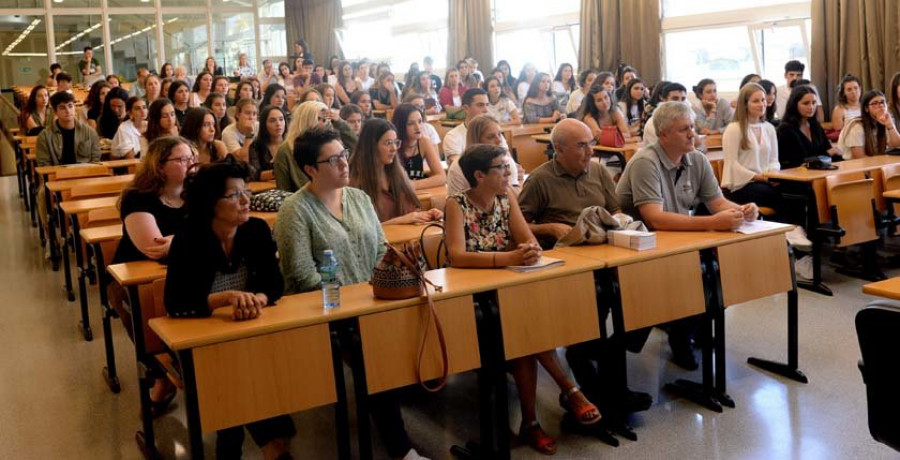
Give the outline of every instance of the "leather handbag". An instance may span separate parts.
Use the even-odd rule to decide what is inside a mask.
[[[375,267],[371,283],[375,297],[390,300],[404,299],[426,295],[428,309],[428,315],[420,342],[416,366],[417,377],[421,386],[429,392],[437,392],[445,386],[449,370],[449,357],[441,323],[436,311],[435,305],[427,286],[431,285],[435,292],[441,292],[443,287],[433,283],[424,276],[422,246],[414,240],[399,247],[386,242],[387,251],[382,259]],[[434,323],[441,352],[442,364],[442,375],[437,380],[437,384],[431,387],[422,376],[422,363],[432,321]]]
[[[616,126],[604,126],[600,127],[601,131],[598,141],[599,144],[606,147],[613,147],[620,148],[625,146],[625,138]]]

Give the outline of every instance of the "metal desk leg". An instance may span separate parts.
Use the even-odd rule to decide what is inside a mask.
[[[56,236],[56,217],[53,212],[51,196],[51,192],[46,189],[46,178],[40,187],[45,187],[45,203],[47,211],[47,233],[46,238],[47,242],[50,246],[50,251],[51,263],[53,271],[59,271],[60,256],[59,251],[60,249],[58,240]]]
[[[830,288],[822,282],[822,276],[821,272],[823,236],[816,229],[820,226],[817,203],[813,183],[808,183],[809,188],[807,192],[807,227],[809,236],[813,244],[812,252],[813,262],[813,280],[809,281],[801,281],[797,282],[797,286],[823,295],[832,296],[833,294]]]
[[[71,218],[71,222],[73,237],[73,241],[76,257],[76,262],[78,273],[79,301],[80,299],[81,320],[80,324],[83,336],[86,341],[93,341],[93,335],[89,318],[87,288],[85,268],[85,258],[83,253],[79,230],[79,222],[76,214],[72,214]]]
[[[798,346],[798,293],[797,289],[798,285],[793,265],[794,257],[792,249],[789,244],[787,246],[791,268],[791,274],[793,286],[792,290],[788,292],[788,303],[787,308],[788,318],[787,322],[788,332],[787,340],[788,364],[752,357],[748,358],[748,364],[802,383],[808,383],[808,377],[799,369]]]
[[[359,458],[366,460],[373,459],[371,435],[371,428],[368,390],[366,383],[366,375],[361,340],[357,319],[350,319],[337,322],[332,324],[340,333],[348,335],[351,356],[350,363],[353,379],[357,413],[357,423]]]
[[[145,339],[142,321],[142,313],[139,294],[137,286],[129,286],[128,289],[134,340],[135,352],[139,382],[138,390],[140,399],[142,426],[143,430],[136,431],[135,439],[145,458],[154,459],[160,456],[155,446],[155,441],[150,396],[150,392],[155,380],[151,371],[145,363],[148,358],[145,348]],[[202,456],[193,458],[204,458]]]
[[[75,296],[72,279],[69,253],[70,251],[70,240],[65,231],[65,215],[60,206],[61,200],[61,194],[57,194],[56,198],[57,208],[57,221],[59,224],[59,231],[63,241],[62,250],[60,254],[64,264],[64,275],[67,300],[71,302],[75,300]]]
[[[101,244],[97,242],[94,246],[94,254],[97,259],[98,275],[99,277],[98,284],[102,314],[102,323],[106,360],[106,365],[103,370],[102,374],[108,386],[113,393],[120,393],[121,387],[117,373],[113,339],[111,329],[111,319],[118,316],[115,310],[109,304],[106,291],[109,281],[109,276],[106,272]]]
[[[337,440],[338,458],[341,460],[351,460],[351,440],[349,420],[349,411],[344,374],[344,367],[341,350],[340,334],[338,329],[333,322],[329,325],[334,373],[337,397],[337,401],[335,405],[336,435]]]
[[[733,400],[727,393],[726,341],[725,320],[725,307],[722,293],[720,272],[717,259],[717,253],[715,249],[701,251],[701,257],[703,258],[706,269],[704,270],[707,302],[707,310],[713,321],[713,339],[712,343],[715,359],[714,375],[715,381],[713,395],[723,406],[734,408],[735,404]]]
[[[182,372],[182,378],[184,385],[184,394],[186,409],[186,414],[189,436],[191,454],[191,458],[196,459],[204,459],[204,447],[199,412],[199,405],[198,401],[192,351],[191,349],[178,352],[179,360]]]

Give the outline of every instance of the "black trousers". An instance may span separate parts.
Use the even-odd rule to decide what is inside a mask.
[[[292,419],[287,415],[279,416],[240,426],[225,429],[217,431],[216,448],[216,458],[220,460],[236,460],[242,458],[242,447],[245,435],[244,429],[248,430],[257,446],[262,447],[274,440],[281,438],[291,438],[297,433]]]

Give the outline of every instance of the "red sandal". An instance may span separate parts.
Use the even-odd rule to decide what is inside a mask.
[[[544,431],[537,420],[526,425],[522,424],[520,431],[520,437],[523,443],[526,443],[539,453],[546,455],[553,455],[557,452],[556,440]]]
[[[560,405],[567,411],[573,415],[577,422],[583,425],[590,425],[599,422],[602,416],[595,405],[582,396],[583,402],[576,402],[570,397],[576,393],[580,393],[580,389],[574,386],[565,392],[560,394],[559,401]],[[598,415],[591,417],[587,417],[590,412],[594,412]]]

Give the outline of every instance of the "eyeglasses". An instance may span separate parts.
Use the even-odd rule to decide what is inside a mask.
[[[593,139],[587,142],[580,142],[576,143],[576,148],[584,150],[582,149],[588,148],[592,149],[598,145],[598,141]]]
[[[252,191],[244,189],[246,190],[238,190],[226,195],[221,196],[222,199],[226,199],[232,201],[238,201],[242,197],[243,197],[249,200],[252,195]]]
[[[338,154],[330,157],[324,160],[318,161],[315,163],[318,164],[328,163],[333,167],[338,167],[341,161],[347,161],[350,152],[347,148]]]
[[[190,165],[194,163],[196,161],[194,156],[192,155],[193,156],[174,158],[170,158],[164,161],[167,162],[177,162],[183,165]]]
[[[383,145],[389,148],[393,146],[393,147],[398,148],[402,145],[402,141],[398,139],[394,139],[392,140],[388,140],[384,141]]]
[[[489,169],[497,169],[502,171],[500,172],[508,171],[511,169],[511,165],[508,163],[501,163],[503,164],[493,165],[488,168]]]
[[[867,104],[867,106],[873,107],[874,106],[886,106],[887,104],[885,100],[877,100],[879,101],[874,101]]]

